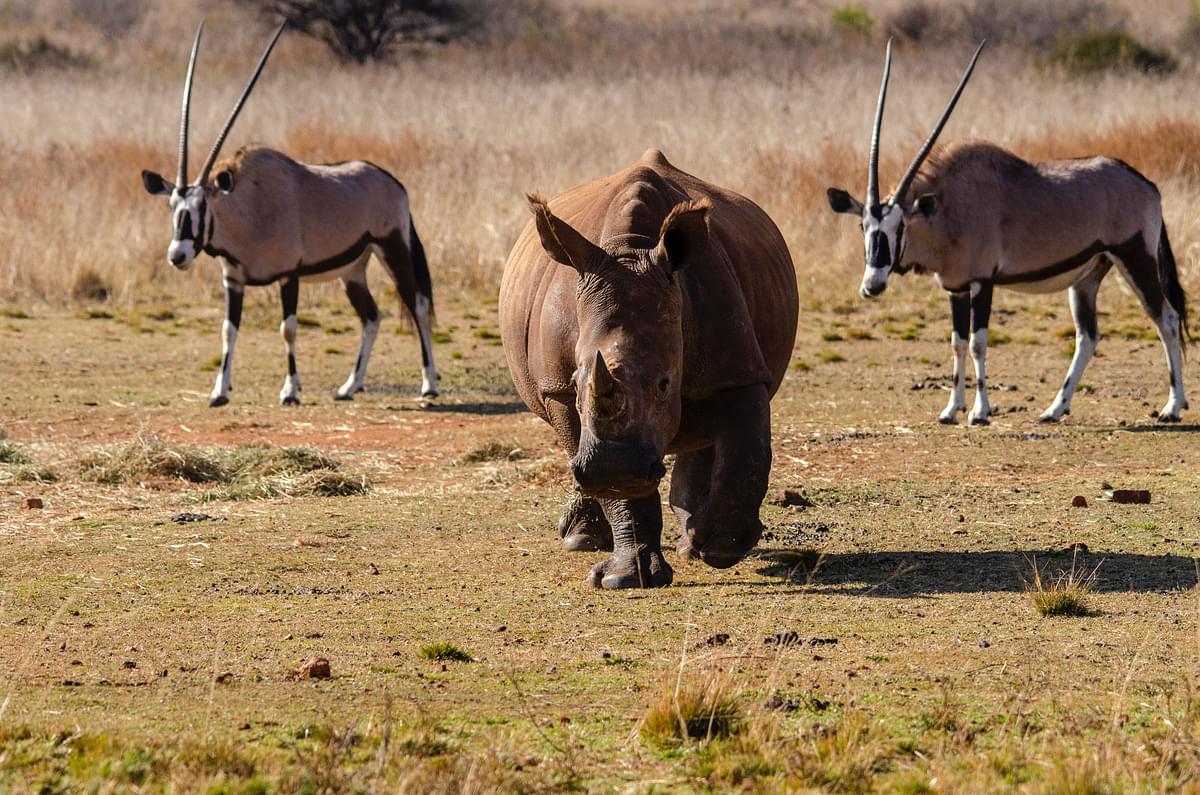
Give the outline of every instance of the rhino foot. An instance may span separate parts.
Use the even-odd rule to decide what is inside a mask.
[[[642,550],[638,555],[619,554],[596,565],[589,574],[589,581],[593,587],[609,589],[647,588],[664,587],[670,585],[673,579],[673,571],[659,550]]]
[[[565,511],[559,522],[558,529],[565,550],[569,552],[592,551],[610,551],[614,548],[611,528],[598,501],[588,498],[572,501]]]

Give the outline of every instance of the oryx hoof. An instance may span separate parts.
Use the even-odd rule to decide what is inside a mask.
[[[1156,417],[1156,422],[1166,424],[1180,423],[1181,419],[1180,415],[1176,414],[1171,414],[1161,413]]]
[[[347,393],[335,392],[334,399],[336,401],[354,401],[354,396],[353,392]]]
[[[211,398],[208,405],[213,408],[220,407],[229,404],[229,398],[224,395],[219,395]]]
[[[991,424],[990,418],[986,416],[971,415],[968,419],[968,426],[987,426]]]
[[[948,415],[944,414],[938,416],[938,423],[944,425],[957,425],[958,423],[957,414],[952,414]]]
[[[438,397],[440,393],[437,389],[430,389],[422,392],[418,400],[428,400],[433,399]]]
[[[300,406],[300,401],[298,396],[290,395],[281,398],[280,404],[283,406]]]

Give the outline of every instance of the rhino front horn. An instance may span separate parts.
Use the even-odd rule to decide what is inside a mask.
[[[611,399],[615,394],[617,386],[615,380],[608,369],[601,352],[597,350],[594,361],[591,375],[590,388],[593,397],[597,399]]]

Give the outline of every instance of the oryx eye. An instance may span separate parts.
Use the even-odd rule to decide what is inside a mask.
[[[665,393],[669,386],[669,378],[662,378],[658,384],[658,388],[660,392]]]

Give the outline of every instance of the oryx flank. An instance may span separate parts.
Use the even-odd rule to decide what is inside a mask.
[[[334,396],[347,401],[363,388],[368,361],[379,326],[379,310],[368,288],[366,268],[372,253],[383,263],[414,320],[423,354],[421,397],[437,396],[437,377],[431,342],[432,298],[431,279],[425,254],[413,223],[406,189],[387,172],[367,162],[354,161],[333,165],[304,165],[271,148],[247,147],[217,165],[220,150],[282,31],[282,24],[270,41],[194,183],[188,184],[188,143],[190,94],[203,27],[201,22],[192,49],[183,94],[178,173],[174,184],[153,172],[143,171],[143,182],[149,194],[169,196],[174,232],[167,259],[179,270],[187,270],[200,251],[221,260],[227,310],[222,330],[223,354],[209,406],[226,405],[231,384],[232,358],[240,321],[244,287],[280,283],[283,308],[281,331],[287,349],[288,371],[279,399],[283,405],[298,404],[300,387],[294,360],[299,282],[340,278],[363,327],[360,349],[353,371]]]
[[[1115,263],[1156,326],[1166,352],[1171,392],[1158,421],[1176,422],[1187,405],[1183,387],[1182,350],[1187,331],[1186,303],[1163,221],[1160,196],[1156,186],[1124,162],[1105,157],[1029,162],[987,142],[968,141],[929,155],[972,72],[984,44],[975,53],[942,116],[889,198],[880,201],[878,176],[879,142],[893,48],[889,42],[871,142],[866,203],[861,203],[843,190],[830,188],[827,197],[834,212],[860,215],[865,245],[865,272],[860,291],[864,298],[883,293],[890,272],[931,272],[949,295],[953,322],[954,384],[949,403],[939,417],[941,423],[954,423],[965,408],[965,362],[969,348],[976,371],[976,399],[968,418],[970,424],[988,424],[991,411],[986,390],[985,363],[992,292],[997,285],[1035,294],[1068,289],[1076,331],[1075,353],[1063,385],[1039,420],[1054,423],[1070,412],[1070,402],[1097,342],[1096,298],[1101,281]]]

